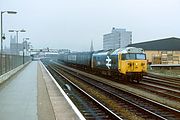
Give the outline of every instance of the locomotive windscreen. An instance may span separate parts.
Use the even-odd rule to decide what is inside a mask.
[[[132,53],[128,53],[126,54],[122,54],[122,60],[145,60],[146,59],[146,55],[144,54],[136,53],[138,54]]]

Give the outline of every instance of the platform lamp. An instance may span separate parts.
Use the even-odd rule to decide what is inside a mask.
[[[5,36],[3,36],[3,13],[12,14],[16,14],[18,12],[14,11],[1,11],[1,75],[2,73],[2,61],[3,47],[3,39],[5,39]]]

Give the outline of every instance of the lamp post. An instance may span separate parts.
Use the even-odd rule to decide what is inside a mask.
[[[3,51],[3,19],[2,16],[3,18],[3,13],[14,14],[18,13],[14,11],[1,11],[1,54]]]
[[[24,63],[24,51],[25,47],[24,45],[25,39],[26,41],[30,39],[29,38],[23,38],[23,65]],[[27,47],[26,48],[27,50]]]
[[[3,18],[3,13],[14,14],[18,13],[14,11],[1,11],[1,75],[2,73],[2,68],[3,64],[2,66],[2,61],[3,47],[3,39],[5,39],[5,37],[3,37],[3,20],[2,16]]]
[[[9,32],[16,32],[17,42],[17,47],[16,45],[17,50],[16,48],[17,51],[17,55],[19,51],[18,48],[18,33],[21,32],[27,32],[23,29],[21,30],[9,30]]]

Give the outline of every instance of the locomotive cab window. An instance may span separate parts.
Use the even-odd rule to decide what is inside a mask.
[[[146,58],[145,54],[141,54],[139,53],[137,54],[133,53],[130,53],[126,54],[122,54],[122,60],[145,60]]]
[[[146,58],[145,54],[136,54],[136,59],[141,60],[145,60]]]

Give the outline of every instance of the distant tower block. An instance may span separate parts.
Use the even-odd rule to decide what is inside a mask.
[[[91,39],[91,45],[90,50],[91,52],[94,51],[93,45],[93,41]]]
[[[132,44],[132,32],[130,31],[126,31],[126,29],[114,28],[113,26],[111,33],[105,34],[103,36],[103,48],[104,50],[113,49],[121,48],[125,47],[130,44]]]

